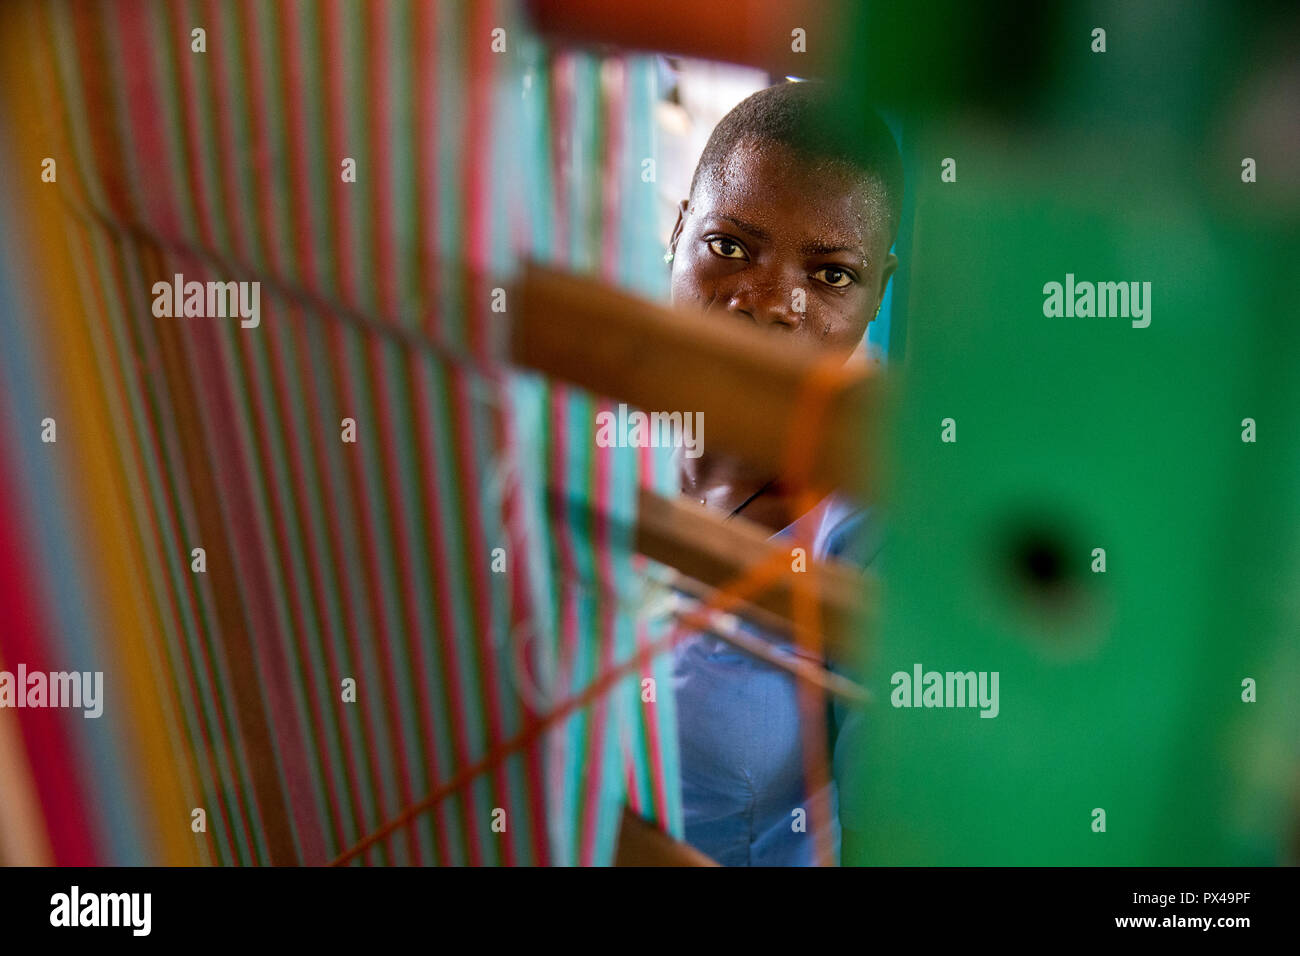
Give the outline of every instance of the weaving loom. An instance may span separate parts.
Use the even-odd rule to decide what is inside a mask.
[[[682,829],[672,704],[663,655],[677,633],[638,549],[712,584],[737,582],[750,593],[778,575],[779,548],[756,579],[742,561],[770,546],[657,495],[673,486],[669,448],[604,449],[582,439],[602,404],[590,394],[523,373],[509,363],[531,365],[613,396],[604,355],[584,353],[591,333],[565,323],[567,279],[514,281],[524,259],[587,273],[641,294],[660,293],[663,271],[642,157],[652,155],[653,60],[562,51],[528,36],[508,4],[222,6],[206,12],[203,56],[182,8],[161,4],[26,7],[9,18],[40,97],[15,107],[18,151],[58,155],[58,191],[33,197],[50,232],[38,256],[54,275],[68,275],[49,334],[65,354],[71,406],[56,413],[68,449],[70,433],[104,443],[92,459],[80,443],[67,463],[85,479],[63,490],[49,460],[26,460],[28,488],[42,489],[30,538],[70,542],[77,513],[95,512],[103,541],[45,556],[58,589],[7,642],[5,655],[31,662],[76,655],[84,672],[130,665],[102,724],[26,715],[29,767],[14,753],[10,781],[29,779],[33,798],[10,827],[50,838],[26,851],[53,862],[609,864],[626,809],[677,835]],[[187,290],[234,278],[261,283],[258,318],[184,318]],[[781,627],[798,600],[790,584],[749,596]],[[837,577],[827,613],[841,623],[853,612],[855,582]],[[640,330],[681,352],[683,331],[652,311]],[[718,398],[698,405],[722,424],[722,443],[747,431]],[[58,398],[34,386],[17,394],[19,420]],[[807,366],[769,348],[759,361],[783,366],[797,391]],[[8,325],[15,380],[30,381],[18,325]],[[122,556],[121,565],[77,570],[96,549]],[[591,313],[603,289],[578,283],[579,312]],[[101,601],[117,613],[101,630],[86,624]],[[35,745],[29,722],[47,726],[58,746]],[[725,333],[715,346],[729,362],[736,338]],[[83,778],[77,763],[85,751],[99,760]],[[631,327],[617,348],[645,346]],[[31,308],[11,283],[11,310]],[[85,634],[82,646],[59,646],[67,633]]]
[[[1038,118],[1038,140],[1003,144],[935,111],[909,140],[925,234],[911,248],[907,388],[886,394],[876,380],[654,305],[665,278],[643,158],[653,156],[654,59],[553,37],[752,59],[723,14],[671,0],[653,24],[584,2],[533,5],[538,33],[512,4],[22,4],[2,14],[8,125],[0,150],[24,174],[22,204],[0,210],[0,365],[6,380],[0,439],[17,453],[0,473],[0,596],[14,623],[0,631],[0,666],[106,672],[106,713],[0,711],[0,855],[56,863],[608,864],[627,852],[661,859],[663,833],[682,837],[676,734],[665,652],[686,628],[726,630],[725,610],[871,667],[861,685],[816,666],[798,674],[805,716],[833,696],[868,708],[871,732],[839,754],[846,863],[1265,864],[1284,860],[1295,834],[1297,616],[1286,595],[1300,556],[1300,445],[1243,443],[1233,429],[1248,412],[1274,435],[1292,434],[1300,391],[1286,355],[1299,354],[1286,252],[1239,196],[1162,180],[1189,150],[1164,142],[1128,209],[1116,208],[1106,145],[1061,158],[1061,117]],[[801,576],[763,533],[676,499],[669,450],[600,448],[586,438],[608,402],[701,411],[717,448],[773,469],[810,496],[838,487],[893,509],[887,590],[829,563]],[[1160,313],[1150,328],[1047,322],[1038,289],[1071,274],[1151,279]],[[951,105],[907,86],[919,41],[849,16],[824,54],[858,89],[889,90],[907,107]],[[921,666],[1000,671],[1006,696],[998,719],[889,706],[892,673]],[[261,281],[261,321],[156,316],[152,288],[179,275],[190,281]],[[1123,143],[1132,64],[1112,56],[1115,72],[1058,92],[1060,100]],[[780,5],[752,3],[753,34],[789,46]],[[935,89],[961,92],[961,64],[937,39]],[[671,568],[693,580],[705,607],[673,609]],[[958,153],[966,193],[932,173]],[[30,181],[45,157],[57,157],[58,184]],[[810,807],[813,836],[825,842],[827,807]],[[1243,708],[1244,675],[1270,690]],[[1111,569],[1085,570],[1094,546],[1105,546]],[[35,422],[57,420],[58,443],[42,444]],[[1213,322],[1230,314],[1236,337],[1225,347]],[[1096,807],[1111,814],[1109,834],[1088,827]],[[823,780],[829,754],[812,754],[808,776]],[[1131,482],[1134,462],[1159,480]],[[938,439],[951,415],[959,442]]]

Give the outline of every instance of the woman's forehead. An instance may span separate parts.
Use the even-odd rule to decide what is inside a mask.
[[[693,216],[726,220],[763,240],[791,242],[799,246],[820,245],[829,248],[857,248],[866,254],[884,243],[886,213],[881,192],[867,177],[841,164],[804,157],[783,144],[747,141],[738,144],[728,156],[700,179],[690,205]]]

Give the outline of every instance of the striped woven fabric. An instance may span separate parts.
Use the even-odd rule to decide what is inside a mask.
[[[661,294],[664,277],[642,158],[652,157],[653,60],[547,48],[507,3],[178,3],[16,4],[4,14],[3,53],[32,83],[12,99],[3,148],[23,174],[54,158],[57,181],[32,185],[30,222],[7,216],[0,351],[4,354],[5,509],[6,590],[27,610],[0,634],[0,667],[104,672],[104,716],[85,720],[79,711],[0,710],[0,854],[61,863],[187,863],[608,864],[623,803],[680,833],[674,726],[663,658],[619,669],[665,627],[641,611],[640,570],[628,542],[638,487],[670,482],[666,450],[595,448],[596,399],[502,366],[508,280],[525,257],[559,264],[647,294]],[[260,282],[260,320],[158,315],[159,288],[180,282]],[[57,443],[42,443],[38,424],[48,413],[58,421]],[[19,285],[26,262],[44,279]]]

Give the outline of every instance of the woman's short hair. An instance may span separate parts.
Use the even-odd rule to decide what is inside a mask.
[[[758,91],[745,99],[724,116],[710,136],[692,178],[689,196],[694,197],[697,185],[717,167],[725,163],[738,144],[749,141],[777,143],[810,160],[844,168],[877,185],[883,191],[891,246],[899,227],[904,183],[902,162],[896,142],[882,118],[840,88],[821,81],[787,82]]]

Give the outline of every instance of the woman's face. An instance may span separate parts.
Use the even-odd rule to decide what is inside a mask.
[[[859,343],[876,310],[898,260],[888,252],[887,213],[878,189],[865,187],[861,178],[834,166],[812,163],[777,143],[739,142],[726,160],[698,182],[693,200],[682,203],[673,237],[672,300],[676,304],[723,311],[770,331],[791,335],[848,357]]]

